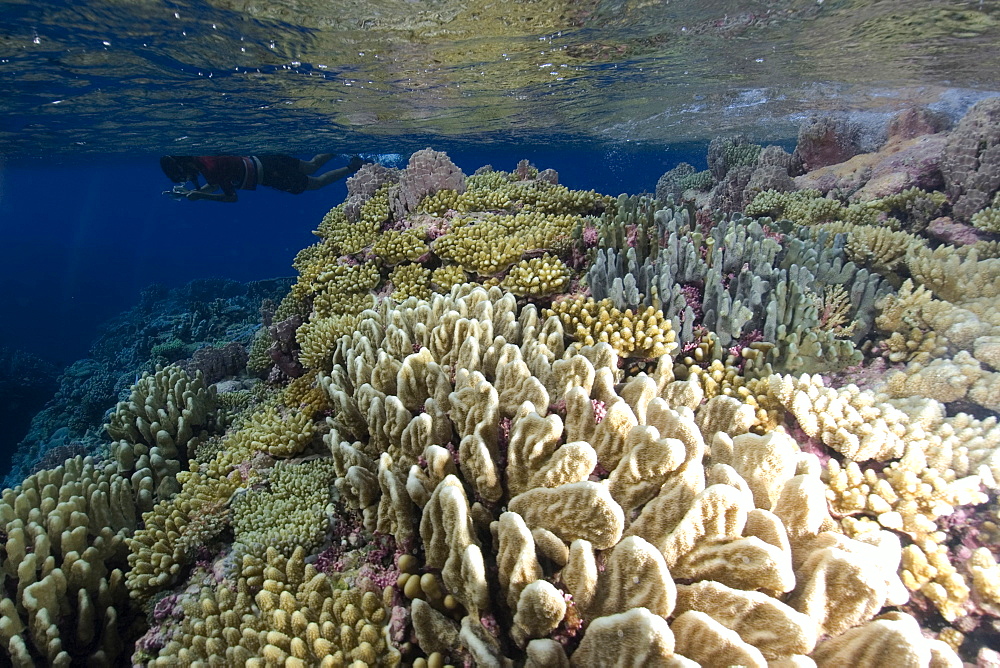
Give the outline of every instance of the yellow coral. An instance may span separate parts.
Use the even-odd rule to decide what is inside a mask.
[[[204,663],[223,659],[232,665],[263,666],[277,662],[287,666],[324,665],[346,665],[345,657],[352,656],[372,666],[397,666],[400,661],[399,652],[389,643],[386,627],[389,617],[379,596],[371,592],[363,593],[356,589],[345,590],[336,579],[305,563],[306,553],[300,546],[286,556],[272,546],[259,556],[250,553],[243,558],[243,569],[237,572],[238,590],[235,594],[224,584],[201,584],[188,589],[183,618],[173,637],[151,662],[151,666]]]
[[[931,601],[946,620],[953,621],[962,615],[963,606],[968,599],[970,592],[964,578],[951,563],[945,545],[936,544],[927,539],[904,547],[901,568],[901,577],[907,588],[912,591],[919,591]]]
[[[613,306],[609,298],[596,303],[592,298],[578,297],[555,302],[551,309],[546,309],[546,315],[558,315],[565,328],[583,346],[589,346],[599,342],[609,343],[621,357],[655,358],[671,352],[677,345],[670,323],[659,310],[649,307],[639,314],[635,314],[629,309],[623,313]]]
[[[440,258],[459,264],[463,269],[484,276],[492,276],[506,269],[528,251],[554,248],[562,240],[568,240],[579,219],[576,215],[522,211],[512,216],[489,213],[462,216],[455,219],[449,232],[436,240],[433,245],[434,251]]]
[[[339,265],[328,268],[317,275],[312,283],[306,287],[312,298],[314,313],[320,317],[329,317],[335,315],[354,315],[372,306],[374,302],[370,292],[380,284],[381,276],[378,268],[373,262],[357,265]]]
[[[299,464],[292,464],[282,461],[277,462],[266,479],[267,488],[250,490],[236,496],[231,503],[233,515],[232,523],[236,541],[246,545],[262,544],[272,546],[288,554],[294,546],[300,545],[310,549],[319,545],[325,533],[327,524],[326,507],[329,500],[329,491],[334,477],[332,459],[318,459]]]
[[[128,558],[130,569],[127,574],[126,583],[132,598],[143,600],[175,583],[182,567],[193,559],[196,549],[218,534],[228,521],[227,503],[238,484],[229,478],[214,478],[198,472],[182,472],[177,476],[182,485],[181,491],[169,500],[159,502],[151,511],[143,514],[144,527],[128,540],[130,551]]]
[[[432,288],[436,291],[444,293],[450,291],[453,286],[462,284],[468,282],[468,277],[466,273],[459,265],[447,264],[437,268],[432,273],[431,278]]]
[[[969,560],[968,567],[972,576],[973,590],[983,606],[987,606],[995,614],[1000,611],[1000,567],[987,547],[980,547],[973,551],[972,556]]]
[[[840,515],[866,513],[875,516],[883,527],[907,533],[916,540],[929,539],[939,543],[946,536],[937,529],[935,522],[939,517],[951,514],[956,507],[984,503],[988,497],[979,491],[980,479],[976,476],[957,480],[953,470],[942,473],[928,467],[917,473],[898,462],[893,462],[880,473],[870,469],[861,470],[857,463],[850,462],[842,468],[836,460],[830,460],[825,474],[831,508]]]
[[[429,252],[429,248],[425,242],[423,235],[413,228],[401,231],[389,230],[379,236],[372,248],[373,253],[384,260],[389,265],[395,265],[407,260],[416,261],[422,256]]]
[[[128,477],[119,476],[115,462],[99,464],[90,458],[75,457],[54,468],[33,474],[13,489],[5,489],[0,504],[0,528],[4,536],[4,549],[0,555],[0,575],[8,585],[0,600],[0,638],[3,642],[4,658],[15,665],[69,665],[75,662],[122,661],[123,640],[116,622],[116,609],[126,595],[124,584],[123,540],[136,526],[136,500]],[[133,479],[139,488],[143,473],[136,473]]]
[[[423,300],[430,296],[429,282],[431,273],[429,269],[418,263],[410,263],[398,266],[390,273],[389,280],[394,287],[393,298],[401,301],[409,297],[415,297]]]
[[[1000,192],[993,199],[991,205],[972,215],[970,222],[976,227],[987,232],[1000,233]]]
[[[300,348],[299,360],[306,368],[326,371],[330,370],[332,362],[331,356],[337,340],[342,336],[353,332],[359,321],[359,316],[354,314],[345,314],[322,318],[318,317],[302,324],[296,331],[296,340]]]
[[[523,260],[510,269],[509,273],[501,282],[502,287],[519,296],[531,296],[535,297],[549,295],[564,291],[568,287],[571,275],[569,268],[558,258],[547,253],[540,257]]]

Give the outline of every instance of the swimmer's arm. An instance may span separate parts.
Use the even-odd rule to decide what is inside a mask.
[[[189,191],[185,197],[189,200],[204,200],[224,202],[237,202],[237,197],[235,191],[227,193],[223,192],[214,192],[220,188],[212,184],[207,184],[198,189]]]

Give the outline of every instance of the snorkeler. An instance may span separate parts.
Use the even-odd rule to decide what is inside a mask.
[[[160,166],[165,175],[177,185],[163,193],[179,199],[237,202],[236,189],[254,190],[259,184],[294,194],[299,194],[307,190],[316,190],[355,173],[366,162],[359,156],[353,156],[347,166],[331,170],[318,176],[312,176],[320,167],[332,158],[335,154],[320,154],[307,161],[284,155],[236,156],[164,156],[160,158]],[[206,184],[200,186],[199,175],[204,177]],[[185,187],[189,182],[194,184],[194,188]]]

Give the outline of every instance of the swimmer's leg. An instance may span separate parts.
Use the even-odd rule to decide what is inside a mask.
[[[305,190],[316,190],[351,175],[351,170],[347,167],[341,167],[324,173],[318,176],[308,176],[308,184]]]
[[[303,174],[310,175],[314,173],[323,165],[335,156],[337,154],[318,154],[308,161],[300,161],[299,169]]]

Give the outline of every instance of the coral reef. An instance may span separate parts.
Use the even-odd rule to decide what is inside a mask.
[[[261,302],[280,300],[291,284],[290,279],[275,279],[245,283],[214,279],[194,281],[174,289],[155,284],[144,290],[136,307],[115,317],[103,326],[86,359],[75,361],[61,372],[55,394],[44,408],[32,418],[31,425],[13,457],[13,469],[3,482],[5,486],[12,487],[19,483],[49,450],[70,440],[78,442],[98,440],[108,408],[126,397],[138,377],[153,370],[156,365],[197,357],[201,348],[225,347],[229,357],[237,346],[249,344],[260,325]],[[182,344],[178,357],[168,360],[154,358],[153,347],[171,341]],[[203,370],[214,374],[235,369],[238,364],[232,357],[223,368]],[[195,370],[200,363],[195,361],[190,369]]]
[[[844,162],[861,152],[860,127],[846,120],[827,116],[812,117],[800,127],[794,155],[794,159],[806,172],[827,166]]]
[[[975,213],[986,206],[1000,187],[1000,98],[992,97],[978,102],[960,121],[949,135],[942,160],[942,169],[947,193],[954,206],[954,216],[965,222]]]
[[[77,456],[68,437],[53,450],[68,457],[21,479],[0,500],[1,568],[7,585],[0,601],[0,655],[14,665],[79,664],[305,666],[877,665],[888,650],[911,666],[956,665],[995,645],[1000,606],[1000,530],[994,503],[1000,490],[1000,321],[996,310],[1000,265],[990,241],[940,247],[926,238],[928,226],[957,203],[939,191],[895,186],[870,199],[795,189],[796,159],[783,150],[731,139],[712,144],[709,177],[681,167],[662,183],[668,201],[571,190],[523,160],[512,173],[484,169],[466,178],[442,152],[420,151],[402,171],[367,165],[349,183],[349,201],[331,210],[294,263],[299,276],[286,295],[261,307],[259,333],[246,351],[217,338],[186,361],[133,378],[128,395],[109,414],[97,455]],[[814,130],[798,155],[817,163],[867,147]],[[897,118],[888,141],[902,144],[940,127],[932,115],[917,113]],[[721,199],[747,214],[699,208]],[[245,383],[243,365],[268,381]]]

